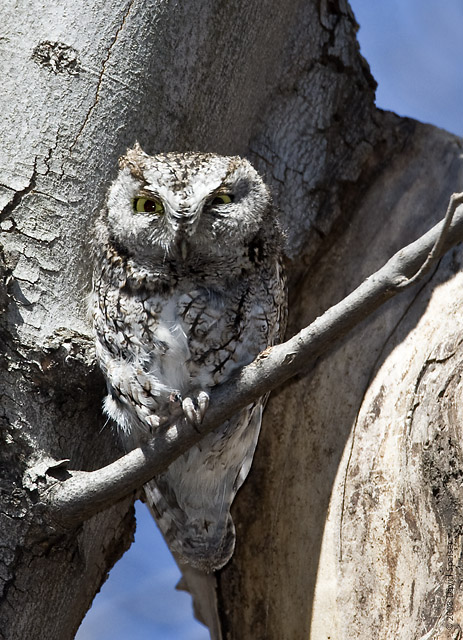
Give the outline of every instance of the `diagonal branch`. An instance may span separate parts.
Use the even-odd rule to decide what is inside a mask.
[[[210,404],[202,425],[194,428],[183,420],[167,429],[145,446],[134,450],[106,467],[92,472],[66,471],[67,479],[56,483],[47,489],[42,496],[54,520],[64,526],[72,526],[79,523],[127,496],[162,471],[180,455],[236,412],[308,367],[312,361],[326,351],[385,302],[417,281],[429,268],[430,264],[463,239],[463,206],[463,193],[452,195],[445,219],[417,240],[399,251],[379,270],[363,282],[359,287],[288,341],[264,351],[250,364],[242,369],[237,377],[212,390]]]

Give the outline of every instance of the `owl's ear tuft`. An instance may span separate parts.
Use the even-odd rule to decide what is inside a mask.
[[[119,158],[119,167],[123,168],[131,164],[139,165],[144,160],[148,157],[141,147],[137,140],[132,148],[127,149],[126,154]]]
[[[137,140],[133,147],[128,149],[126,152],[126,154],[120,157],[118,162],[121,169],[127,167],[133,175],[137,177],[141,175],[143,168],[145,159],[148,157],[146,153],[145,154]]]
[[[136,140],[132,149],[128,151],[133,151],[134,153],[141,154],[145,156],[147,155],[143,150],[138,140]]]

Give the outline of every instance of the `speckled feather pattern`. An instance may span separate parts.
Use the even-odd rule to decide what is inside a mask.
[[[121,159],[119,173],[110,190],[96,227],[94,287],[94,320],[97,358],[107,381],[108,393],[104,403],[105,411],[116,423],[127,450],[156,435],[161,424],[171,423],[184,416],[185,399],[198,409],[208,392],[281,338],[286,316],[286,294],[280,256],[280,233],[267,189],[251,165],[245,159],[204,154],[181,154],[147,155],[137,146]],[[260,428],[263,405],[262,399],[238,413],[169,466],[168,470],[144,486],[148,503],[170,547],[180,561],[206,571],[216,570],[226,564],[234,550],[235,534],[229,507],[250,468]],[[136,197],[153,198],[162,203],[163,214],[136,212],[133,204]],[[223,193],[231,194],[231,202],[217,205],[214,196]]]

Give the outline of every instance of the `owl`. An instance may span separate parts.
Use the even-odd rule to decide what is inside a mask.
[[[210,391],[252,361],[263,350],[279,341],[284,329],[286,310],[285,280],[281,260],[281,234],[268,189],[249,162],[241,158],[198,153],[170,153],[148,156],[137,144],[119,160],[120,168],[96,223],[93,310],[97,358],[108,385],[103,411],[114,421],[127,451],[159,435],[160,428],[184,419],[199,425],[207,410]],[[144,486],[147,502],[176,560],[208,573],[219,569],[231,558],[235,543],[235,531],[230,512],[232,501],[249,472],[259,433],[265,399],[261,399],[239,411]]]

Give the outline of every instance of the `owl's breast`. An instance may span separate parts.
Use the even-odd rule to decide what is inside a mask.
[[[278,340],[278,310],[271,290],[263,279],[252,278],[218,292],[191,281],[183,281],[166,293],[140,288],[135,291],[125,287],[100,286],[96,291],[95,318],[97,355],[108,382],[109,395],[105,405],[107,413],[128,431],[132,421],[144,430],[155,428],[159,421],[177,414],[180,399],[210,389],[226,380],[238,369],[252,361],[260,351]]]
[[[200,289],[186,292],[178,298],[178,310],[181,326],[187,338],[189,358],[186,364],[191,380],[197,388],[207,389],[223,382],[237,369],[252,361],[258,353],[274,342],[274,323],[271,307],[263,288],[248,282],[220,294]]]
[[[252,283],[241,283],[229,291],[219,292],[185,282],[167,296],[152,295],[139,304],[138,313],[132,314],[132,322],[129,330],[138,344],[136,361],[146,374],[183,396],[194,390],[207,390],[223,381],[237,369],[252,361],[258,353],[274,342],[275,323],[273,305],[266,297],[264,288]]]

